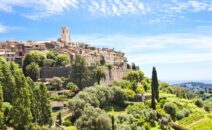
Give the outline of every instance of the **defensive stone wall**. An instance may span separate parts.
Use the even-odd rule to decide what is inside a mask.
[[[68,77],[70,73],[71,67],[42,67],[40,71],[40,78],[43,79],[47,78],[60,77]]]
[[[71,69],[71,67],[42,67],[40,71],[40,78],[43,79],[57,77],[68,77],[70,73]],[[105,68],[106,78],[106,79],[101,81],[101,84],[103,84],[107,85],[111,83],[113,82],[111,81],[118,81],[122,80],[122,79],[126,73],[127,71],[128,70],[118,69],[110,69],[112,70]],[[84,86],[90,86],[94,84],[96,82],[93,80],[89,80],[91,81],[87,81],[84,83],[82,83],[86,85]]]

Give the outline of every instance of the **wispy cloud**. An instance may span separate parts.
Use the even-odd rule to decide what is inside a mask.
[[[178,12],[189,11],[198,11],[196,12],[200,11],[207,10],[209,11],[212,4],[212,2],[207,0],[197,1],[199,0],[192,0],[182,1],[176,0],[172,0],[172,3],[168,4],[169,9],[168,7],[168,9]]]
[[[99,1],[95,0],[97,1],[92,1],[89,3],[88,4],[89,11],[95,14],[97,14],[107,16],[119,16],[125,14],[135,14],[133,15],[140,14],[147,14],[145,13],[149,11],[149,9],[142,1],[138,0],[103,0]]]
[[[46,18],[47,16],[56,15],[63,13],[64,11],[69,9],[72,8],[78,8],[78,3],[80,3],[76,0],[1,0],[0,9],[7,12],[15,12],[15,7],[29,8],[29,13],[20,14],[23,16],[34,20],[36,20],[42,18]]]
[[[167,54],[149,54],[151,55],[146,54],[134,55],[130,55],[129,58],[130,59],[134,62],[141,65],[144,64],[169,64],[184,63],[182,64],[189,63],[196,63],[211,62],[212,64],[212,58],[211,60],[212,54],[212,53],[208,52],[209,53],[185,53]]]
[[[73,9],[84,10],[91,13],[95,15],[110,16],[133,15],[140,15],[149,14],[155,16],[155,19],[150,20],[150,23],[160,22],[165,20],[167,22],[171,22],[166,19],[173,18],[175,13],[190,12],[208,11],[212,11],[212,2],[207,0],[198,1],[196,0],[189,0],[185,1],[177,0],[166,1],[160,0],[162,1],[155,0],[156,4],[152,4],[154,0],[151,2],[139,0],[94,0],[90,1],[82,0],[1,0],[0,9],[7,12],[16,12],[15,7],[20,7],[29,9],[29,13],[20,14],[23,16],[34,20],[44,18],[48,16],[56,15],[64,13],[65,11]]]
[[[0,23],[0,33],[5,33],[7,31],[7,27],[4,25]]]
[[[0,23],[0,33],[6,33],[10,31],[17,30],[23,30],[23,27],[13,26],[11,26]]]
[[[140,64],[163,63],[176,63],[193,62],[212,61],[211,57],[212,57],[212,36],[204,36],[192,34],[185,34],[153,35],[149,36],[127,35],[120,35],[122,34],[114,35],[99,35],[95,34],[93,35],[73,35],[72,37],[74,41],[83,41],[90,44],[101,47],[106,47],[115,48],[116,50],[120,50],[124,51],[131,62],[135,62]],[[172,50],[172,52],[169,51]]]

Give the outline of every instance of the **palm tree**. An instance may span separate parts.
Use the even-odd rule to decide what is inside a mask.
[[[99,85],[101,80],[102,79],[106,79],[106,75],[102,67],[96,67],[94,70],[94,77],[97,81],[98,86]]]
[[[112,65],[110,64],[108,64],[106,65],[109,71],[109,77],[111,80],[112,77],[112,73],[111,75],[112,71],[111,73],[112,67]]]

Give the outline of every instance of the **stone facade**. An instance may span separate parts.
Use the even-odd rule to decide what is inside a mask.
[[[42,67],[40,71],[40,78],[43,79],[57,77],[68,77],[70,73],[71,67]]]
[[[60,40],[65,43],[70,43],[71,42],[69,30],[67,27],[62,27],[61,30],[61,36]]]
[[[24,56],[30,52],[30,51],[35,50],[46,52],[50,50],[54,50],[55,53],[60,54],[65,54],[69,55],[70,58],[73,59],[75,58],[77,54],[79,54],[84,57],[87,62],[88,66],[91,66],[96,63],[100,63],[100,60],[104,60],[106,65],[107,64],[111,64],[113,68],[113,69],[117,69],[121,71],[123,70],[127,70],[127,58],[126,58],[124,53],[113,49],[105,48],[98,48],[87,44],[82,42],[72,42],[70,38],[70,34],[68,28],[66,27],[62,27],[61,30],[61,37],[56,41],[27,41],[23,42],[11,41],[7,41],[0,43],[0,55],[4,57],[5,57],[6,60],[11,61],[17,61],[17,63],[21,64],[21,62]],[[114,76],[117,77],[119,76]]]
[[[40,73],[40,78],[43,79],[47,79],[55,77],[68,77],[70,73],[71,69],[71,67],[42,67]],[[101,81],[101,84],[111,84],[113,80],[114,81],[121,81],[123,77],[124,77],[127,72],[127,70],[115,69],[114,68],[112,69],[111,70],[105,67],[106,79]],[[94,84],[96,82],[93,79],[89,81],[88,81],[82,84],[84,84],[84,86],[89,86]]]

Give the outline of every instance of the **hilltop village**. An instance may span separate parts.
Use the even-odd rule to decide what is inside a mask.
[[[112,65],[116,68],[127,69],[127,58],[126,58],[124,53],[119,51],[115,51],[114,49],[104,48],[98,48],[94,47],[82,42],[72,42],[71,38],[70,37],[69,29],[66,27],[62,27],[61,30],[61,35],[59,39],[55,41],[27,41],[23,42],[11,41],[0,42],[0,56],[4,56],[7,61],[13,61],[18,63],[22,66],[21,60],[22,62],[23,57],[29,53],[31,51],[35,50],[47,52],[50,50],[54,50],[56,53],[61,54],[68,54],[72,60],[73,59],[74,59],[76,54],[79,54],[85,58],[89,67],[93,65],[91,64],[102,59],[104,59],[106,64],[107,63]]]

